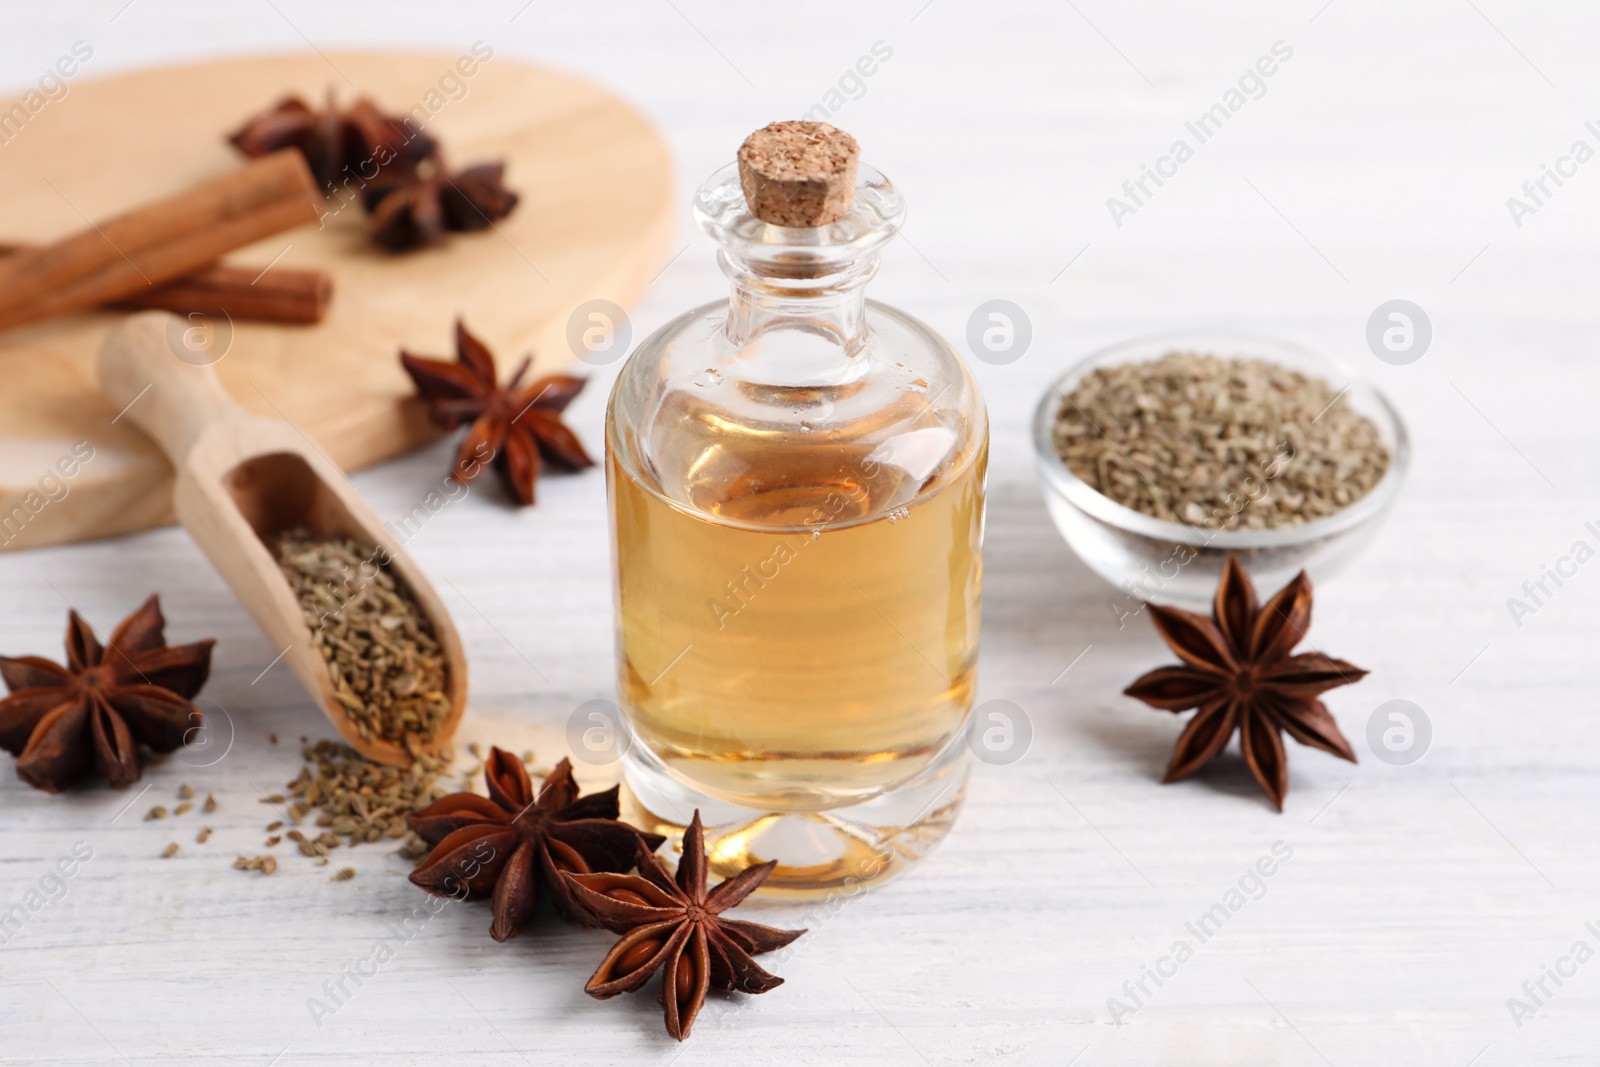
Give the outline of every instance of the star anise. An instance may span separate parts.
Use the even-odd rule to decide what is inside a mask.
[[[518,195],[503,185],[504,163],[479,164],[458,172],[449,172],[440,158],[433,159],[412,176],[401,175],[372,183],[363,192],[363,201],[370,215],[369,234],[375,242],[396,252],[440,243],[448,233],[483,229],[509,214],[518,203]]]
[[[362,97],[346,108],[338,107],[330,92],[326,107],[318,112],[297,96],[287,96],[272,108],[250,119],[228,139],[247,156],[255,157],[288,147],[300,149],[320,186],[331,193],[343,182],[365,184],[383,176],[387,178],[413,173],[418,165],[435,155],[438,144],[426,133],[409,125],[403,118],[385,114],[370,100]]]
[[[1359,681],[1367,672],[1347,662],[1316,652],[1290,654],[1310,630],[1313,587],[1303,570],[1262,608],[1252,583],[1235,557],[1229,554],[1218,586],[1211,618],[1154,604],[1148,605],[1159,633],[1185,664],[1159,668],[1140,677],[1124,693],[1171,713],[1198,708],[1179,739],[1163,780],[1168,783],[1188,777],[1219,754],[1237,728],[1243,761],[1280,812],[1289,786],[1287,755],[1280,734],[1286,732],[1297,741],[1355,763],[1356,755],[1318,695],[1330,689]]]
[[[525,358],[505,387],[498,384],[494,359],[486,346],[456,321],[457,360],[453,363],[401,353],[401,362],[412,379],[434,422],[449,431],[469,422],[472,426],[459,446],[454,470],[462,481],[472,481],[492,457],[507,488],[523,506],[534,504],[534,487],[541,468],[541,457],[575,471],[595,465],[576,436],[561,420],[560,414],[584,386],[586,379],[564,375],[545,376],[523,387],[520,383],[532,360]]]
[[[0,673],[12,694],[0,702],[0,746],[17,757],[16,771],[22,781],[47,792],[60,792],[93,766],[113,788],[123,788],[142,777],[139,743],[161,754],[180,748],[188,731],[202,725],[202,713],[190,701],[207,680],[213,640],[168,648],[163,637],[164,619],[154,594],[139,609],[120,623],[104,647],[78,613],[70,610],[66,640],[67,666],[39,657],[0,657]]]
[[[467,899],[492,898],[491,937],[501,942],[514,938],[533,915],[542,886],[565,921],[588,927],[596,920],[577,904],[560,872],[622,871],[632,867],[637,848],[654,851],[665,839],[619,822],[618,787],[581,798],[568,758],[559,763],[535,794],[526,768],[513,754],[493,747],[484,765],[488,797],[466,792],[448,795],[407,817],[410,828],[435,848],[410,874],[411,882],[435,895]]]
[[[659,969],[663,976],[659,1000],[663,1007],[667,1032],[680,1041],[687,1037],[710,988],[760,994],[782,985],[783,979],[767,972],[751,956],[782,948],[806,932],[724,918],[723,913],[739,904],[770,875],[776,860],[748,868],[707,891],[707,860],[698,810],[683,837],[683,855],[674,880],[650,849],[639,848],[637,875],[606,873],[566,875],[576,897],[605,927],[624,936],[605,957],[584,988],[593,998],[605,999],[641,988]]]

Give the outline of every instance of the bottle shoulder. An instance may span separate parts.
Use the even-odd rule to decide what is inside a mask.
[[[866,300],[864,328],[853,351],[840,345],[836,334],[796,316],[737,345],[729,339],[727,302],[706,303],[668,322],[640,343],[623,368],[612,393],[606,441],[622,467],[666,498],[693,510],[757,525],[791,525],[816,493],[844,494],[855,503],[849,519],[865,519],[907,506],[978,462],[988,439],[987,415],[977,383],[953,348],[922,321],[892,306]]]

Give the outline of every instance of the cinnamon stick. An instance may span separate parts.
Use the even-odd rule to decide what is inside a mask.
[[[332,295],[332,278],[323,271],[214,265],[107,306],[122,309],[163,309],[183,315],[194,313],[225,315],[231,319],[301,324],[316,324],[324,317]],[[0,259],[31,249],[26,245],[0,243]]]
[[[0,265],[0,329],[61,314],[128,299],[216,262],[222,255],[263,238],[320,218],[323,200],[299,151],[287,149],[259,158],[222,177],[202,183],[181,194],[148,204],[56,243],[7,257]]]
[[[216,265],[116,303],[115,307],[137,309],[153,308],[188,314],[225,315],[232,319],[306,324],[319,322],[324,317],[332,292],[332,279],[324,271],[272,269],[263,274],[259,269]]]

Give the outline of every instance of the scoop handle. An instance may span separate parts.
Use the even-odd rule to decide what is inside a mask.
[[[126,417],[158,443],[176,468],[181,466],[191,447],[214,420],[236,414],[240,411],[223,388],[212,364],[220,357],[204,343],[206,326],[163,311],[148,311],[129,316],[109,332],[98,354],[98,373],[101,390],[119,410],[118,418]]]

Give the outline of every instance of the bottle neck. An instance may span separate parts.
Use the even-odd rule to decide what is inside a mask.
[[[736,259],[725,250],[718,252],[719,264],[731,280],[730,306],[725,329],[729,341],[742,349],[753,344],[770,332],[780,330],[802,332],[832,341],[847,357],[858,354],[866,342],[864,305],[866,286],[878,269],[877,255],[868,255],[843,263],[792,263]]]

